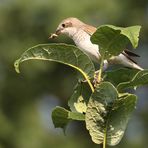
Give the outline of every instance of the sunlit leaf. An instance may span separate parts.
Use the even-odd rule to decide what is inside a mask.
[[[134,49],[135,48],[138,46],[139,39],[139,35],[141,27],[142,26],[136,25],[137,26],[124,27],[126,28],[122,27],[118,27],[111,25],[107,25],[109,26],[116,30],[121,30],[121,34],[125,35],[127,38],[128,36],[128,38],[130,41]]]
[[[18,60],[16,60],[15,65],[14,63],[16,71],[19,72],[19,67],[20,63],[21,63],[28,60],[44,60],[58,62],[69,66],[75,69],[80,72],[83,76],[88,82],[93,92],[93,88],[91,84],[89,79],[93,77],[95,70],[94,65],[88,56],[84,54],[81,50],[76,47],[76,46],[64,44],[42,44],[40,45],[35,46],[31,48],[30,48],[24,52]]]
[[[116,89],[111,83],[107,82],[104,82],[97,86],[97,87],[95,91],[92,95],[89,101],[88,106],[86,113],[86,126],[89,131],[90,134],[92,139],[95,143],[100,144],[105,140],[108,145],[115,145],[119,143],[125,131],[129,117],[132,111],[134,110],[136,101],[136,96],[130,94],[122,95],[122,97],[118,98],[118,93]]]

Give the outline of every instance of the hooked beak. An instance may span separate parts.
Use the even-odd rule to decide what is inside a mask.
[[[56,35],[60,35],[61,34],[61,30],[63,29],[57,29],[55,33]]]
[[[49,37],[49,39],[53,39],[57,37],[61,34],[61,31],[62,29],[57,28],[56,32],[51,34]]]

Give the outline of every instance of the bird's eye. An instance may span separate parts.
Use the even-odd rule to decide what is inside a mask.
[[[65,27],[67,25],[63,24],[62,23],[62,27]]]

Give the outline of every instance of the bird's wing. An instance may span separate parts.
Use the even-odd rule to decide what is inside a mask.
[[[132,56],[130,56],[123,51],[122,54],[128,59],[134,63],[137,64],[137,62],[130,57]]]
[[[84,28],[82,29],[91,36],[97,29],[95,27],[85,24]]]
[[[131,58],[132,57],[140,57],[140,56],[134,53],[127,49],[126,49],[121,53],[134,63],[136,64],[138,63]]]
[[[140,57],[140,56],[134,53],[127,49],[125,49],[124,52],[128,55],[132,57]]]

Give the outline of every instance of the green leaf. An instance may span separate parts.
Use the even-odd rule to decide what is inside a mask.
[[[85,115],[81,113],[75,112],[70,112],[69,110],[68,118],[72,120],[85,121]]]
[[[91,94],[91,92],[88,85],[86,84],[88,83],[85,83],[79,82],[75,87],[74,91],[68,102],[69,108],[70,106],[71,111],[76,112],[84,113],[86,112],[87,104]]]
[[[107,141],[108,145],[117,145],[121,140],[123,136],[126,129],[129,118],[131,115],[131,114],[135,108],[137,100],[137,96],[136,96],[132,94],[128,94],[127,96],[124,96],[116,101],[109,115],[108,114],[107,129]]]
[[[89,131],[90,134],[93,141],[98,144],[105,143],[112,146],[118,144],[123,136],[130,115],[133,110],[134,110],[136,101],[136,96],[130,94],[122,95],[122,97],[118,98],[118,93],[116,89],[111,83],[107,82],[102,83],[96,87],[95,91],[92,95],[89,101],[88,106],[86,113],[86,126]]]
[[[93,87],[91,84],[89,79],[93,77],[94,75],[95,70],[94,65],[88,56],[86,55],[80,50],[75,46],[64,44],[43,44],[35,46],[31,48],[30,48],[24,52],[18,60],[16,60],[15,65],[14,63],[16,71],[19,72],[19,67],[20,63],[21,63],[28,60],[45,60],[57,62],[67,65],[75,69],[81,73],[88,82],[93,92]]]
[[[121,30],[121,34],[125,35],[127,38],[128,36],[128,38],[130,41],[134,49],[135,48],[138,46],[139,39],[139,35],[141,27],[142,26],[137,25],[135,26],[125,27],[127,28],[112,26],[114,25],[107,25],[110,27],[116,30]]]
[[[134,69],[120,68],[120,69],[109,71],[105,71],[104,74],[104,81],[108,81],[110,82],[115,86],[116,86],[120,83],[129,81],[134,77],[137,72],[139,72],[139,70]]]
[[[56,128],[61,128],[65,129],[70,120],[69,118],[68,120],[68,115],[69,111],[64,108],[60,107],[56,107],[52,112],[52,120],[55,127]]]
[[[84,115],[80,113],[72,112],[69,111],[64,108],[60,107],[56,107],[52,112],[52,117],[53,123],[56,129],[57,128],[63,128],[65,130],[66,127],[68,123],[72,120],[84,121],[85,120],[85,116]]]
[[[148,85],[148,70],[142,70],[144,71],[139,71],[130,81],[121,83],[117,86],[117,88],[119,91],[123,91],[124,89],[137,87],[145,85]]]
[[[105,53],[105,59],[107,59],[111,57],[112,56],[116,56],[120,54],[126,47],[129,42],[131,42],[131,43],[135,49],[137,47],[139,39],[139,32],[141,27],[139,26],[133,26],[125,28],[113,26],[114,25],[101,25],[91,37],[91,39],[92,43],[97,44],[98,44],[100,48],[99,49],[101,55],[104,55],[104,51]]]

